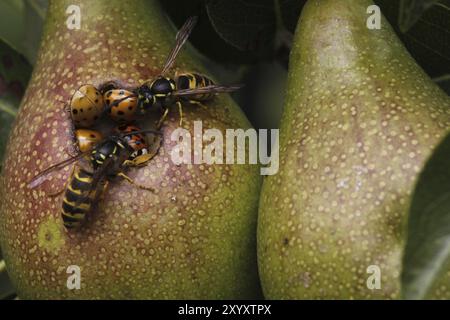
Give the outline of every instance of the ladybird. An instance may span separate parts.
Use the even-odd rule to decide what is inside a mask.
[[[103,96],[97,88],[90,84],[86,84],[77,89],[73,95],[70,102],[70,111],[72,119],[76,127],[88,127],[92,126],[95,122],[101,115],[103,111]]]
[[[89,150],[92,150],[96,144],[100,142],[103,138],[103,135],[99,132],[94,130],[86,129],[79,129],[75,130],[75,136],[77,140],[80,152],[85,152]]]
[[[133,125],[129,125],[125,124],[126,125],[121,125],[115,128],[115,132],[119,133],[124,136],[125,141],[127,141],[128,145],[134,150],[130,156],[127,163],[129,165],[136,166],[141,165],[148,161],[151,157],[149,154],[149,148],[144,134],[142,133],[127,135],[126,134],[142,130],[138,127]]]
[[[135,119],[138,100],[136,96],[133,92],[123,89],[113,89],[105,92],[104,97],[105,104],[108,111],[108,113],[113,120],[119,122],[129,122]]]

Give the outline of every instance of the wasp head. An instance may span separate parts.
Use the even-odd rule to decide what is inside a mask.
[[[155,97],[150,88],[147,84],[144,84],[137,89],[137,95],[139,106],[139,111],[141,114],[145,114],[148,110],[152,108],[156,101]]]

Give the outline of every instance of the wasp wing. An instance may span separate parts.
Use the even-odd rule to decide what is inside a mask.
[[[160,75],[163,75],[172,67],[177,56],[179,52],[185,43],[191,33],[197,22],[198,18],[197,16],[193,16],[188,19],[181,28],[178,32],[176,36],[176,41],[175,45],[170,53],[167,58],[163,68]]]
[[[174,96],[187,96],[200,94],[211,93],[229,93],[237,90],[243,87],[242,85],[233,85],[229,86],[221,85],[208,85],[210,86],[200,87],[196,88],[179,90],[174,92],[173,93]]]
[[[32,189],[35,188],[40,185],[45,181],[48,179],[49,175],[55,171],[60,170],[65,167],[77,161],[85,156],[91,152],[92,151],[88,150],[76,156],[69,158],[49,167],[34,177],[28,184],[28,188]]]

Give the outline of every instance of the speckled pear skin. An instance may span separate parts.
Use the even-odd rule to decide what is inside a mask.
[[[267,177],[263,184],[258,222],[258,257],[260,274],[265,297],[271,299],[382,299],[399,297],[401,261],[405,235],[405,224],[410,199],[418,174],[433,149],[450,129],[450,98],[432,82],[411,57],[383,17],[381,30],[366,29],[367,8],[373,2],[364,0],[310,0],[304,8],[297,29],[291,54],[286,102],[280,133],[280,169],[277,175]],[[450,280],[448,272],[434,288],[430,298],[450,298]],[[381,289],[368,290],[367,279],[373,274],[366,271],[370,265],[377,265],[381,272]]]
[[[77,1],[81,10],[81,30],[69,30],[66,26],[66,9],[73,1],[51,1],[39,57],[11,136],[0,182],[0,240],[9,273],[22,299],[96,299],[225,299],[256,298],[260,295],[256,262],[256,219],[260,182],[259,167],[243,165],[175,165],[170,159],[170,151],[176,143],[170,140],[171,132],[178,127],[179,116],[175,107],[163,128],[164,138],[162,148],[148,166],[129,171],[129,175],[140,183],[157,189],[155,194],[135,188],[120,180],[111,183],[96,211],[89,216],[86,225],[78,231],[66,232],[59,214],[63,195],[53,198],[47,194],[63,188],[69,173],[69,168],[56,173],[52,180],[31,191],[25,186],[33,176],[47,167],[68,157],[66,149],[71,143],[69,118],[60,101],[68,101],[76,88],[85,83],[99,84],[108,80],[118,80],[133,87],[157,74],[174,42],[175,31],[163,14],[157,1],[135,1],[131,3],[117,0]],[[209,104],[209,110],[186,106],[183,127],[193,129],[193,120],[203,120],[203,128],[249,128],[250,124],[228,95],[221,95]],[[205,72],[189,51],[184,49],[177,61],[176,70]],[[70,264],[81,267],[81,290],[67,290],[66,283],[69,275],[65,272]],[[160,116],[155,112],[154,121]]]

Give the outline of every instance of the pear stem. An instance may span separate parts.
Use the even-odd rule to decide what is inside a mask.
[[[6,271],[6,265],[5,260],[0,260],[0,273],[2,273]]]

